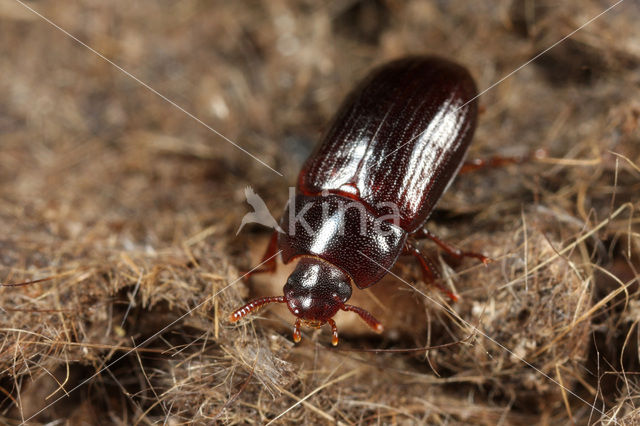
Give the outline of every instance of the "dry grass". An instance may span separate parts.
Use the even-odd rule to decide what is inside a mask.
[[[275,212],[281,208],[297,172],[347,90],[374,65],[409,53],[436,53],[466,64],[484,89],[610,5],[597,0],[488,2],[340,1],[322,5],[312,1],[232,2],[32,2],[34,8],[285,175],[278,176],[12,0],[0,0],[0,283],[53,278],[26,286],[0,288],[0,424],[43,423],[65,418],[70,424],[294,423],[567,424],[640,424],[639,296],[640,244],[640,41],[637,30],[640,9],[629,0],[482,96],[483,110],[471,155],[517,154],[543,147],[550,151],[548,159],[461,176],[442,200],[429,225],[447,240],[469,249],[482,250],[496,260],[487,269],[470,260],[456,265],[441,256],[444,280],[461,294],[461,301],[445,310],[441,294],[420,282],[418,269],[404,261],[393,272],[417,288],[413,290],[392,276],[356,298],[385,322],[387,333],[378,338],[346,316],[338,319],[342,339],[339,350],[330,349],[328,331],[306,332],[301,345],[291,343],[291,316],[276,309],[262,312],[259,320],[230,325],[225,317],[250,295],[280,291],[283,273],[246,284],[237,278],[258,262],[268,231],[253,226],[234,236],[246,208],[242,190],[251,184]],[[412,348],[457,342],[461,343],[428,351],[364,352],[360,349]]]

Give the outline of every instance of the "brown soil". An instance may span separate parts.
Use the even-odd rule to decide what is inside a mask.
[[[0,288],[0,423],[134,424],[285,423],[394,424],[640,424],[639,294],[640,260],[640,8],[627,0],[481,96],[482,112],[470,156],[519,155],[545,147],[549,158],[461,175],[443,198],[428,225],[442,237],[465,249],[482,251],[496,260],[486,268],[471,259],[456,263],[427,242],[421,247],[440,262],[444,285],[454,286],[462,298],[447,311],[448,299],[422,281],[414,263],[401,260],[393,271],[417,289],[392,276],[355,296],[353,302],[373,311],[386,326],[386,333],[378,337],[348,313],[337,317],[341,340],[338,350],[331,348],[329,329],[306,330],[300,345],[291,340],[292,315],[272,307],[245,321],[230,325],[227,315],[250,297],[260,294],[279,295],[286,276],[285,270],[244,283],[239,277],[258,263],[270,230],[252,225],[235,234],[247,207],[243,189],[250,184],[274,212],[282,209],[298,171],[349,88],[376,64],[409,54],[437,54],[467,65],[481,89],[486,89],[611,5],[597,0],[476,2],[376,1],[172,2],[28,2],[29,6],[181,107],[172,105],[17,2],[3,0],[0,11],[0,282],[11,283],[50,278],[34,284]],[[281,177],[192,118],[198,118],[281,173]],[[366,352],[362,349],[407,349],[399,352]],[[410,349],[459,342],[429,351]]]

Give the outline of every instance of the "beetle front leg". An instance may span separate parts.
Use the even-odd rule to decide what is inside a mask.
[[[337,346],[339,342],[338,332],[336,323],[333,319],[329,318],[327,321],[330,326],[332,330],[332,344],[333,346]]]
[[[301,325],[301,321],[299,318],[295,320],[293,335],[293,339],[295,343],[299,343],[301,340],[301,330],[300,332]]]
[[[260,273],[271,273],[275,272],[277,264],[276,262],[276,258],[278,238],[278,231],[273,231],[272,235],[269,242],[262,259],[263,263],[261,267],[255,270],[249,272],[245,274],[244,279],[246,280],[252,275]]]
[[[457,259],[461,259],[465,257],[470,257],[478,259],[486,265],[492,261],[491,259],[487,257],[482,254],[474,252],[463,251],[453,246],[442,240],[434,234],[425,228],[417,231],[411,235],[416,238],[427,238],[431,240],[439,246],[443,250],[448,254],[453,257]]]
[[[442,285],[438,281],[439,275],[431,262],[414,246],[410,243],[406,241],[403,251],[404,254],[409,254],[414,256],[420,265],[423,273],[423,279],[425,283],[434,285],[449,297],[454,302],[458,301],[458,296]]]
[[[347,311],[353,312],[359,315],[363,321],[377,333],[383,333],[384,329],[383,325],[369,312],[359,307],[353,305],[345,304],[342,308],[342,310]]]

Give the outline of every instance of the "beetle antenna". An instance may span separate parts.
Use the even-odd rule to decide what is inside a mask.
[[[276,297],[272,296],[270,297],[266,297],[253,300],[240,308],[233,312],[229,317],[230,322],[236,322],[251,313],[256,311],[261,308],[265,305],[271,303],[286,303],[286,300],[284,296],[280,296]]]
[[[341,310],[354,312],[358,314],[374,331],[378,333],[382,333],[384,329],[383,325],[370,313],[363,309],[353,305],[345,304]]]

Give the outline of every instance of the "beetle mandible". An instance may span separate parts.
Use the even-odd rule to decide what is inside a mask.
[[[268,303],[285,303],[296,318],[293,337],[299,343],[301,325],[317,328],[328,322],[332,329],[332,345],[338,344],[337,326],[332,317],[340,310],[355,312],[376,332],[381,333],[384,326],[366,310],[346,303],[352,294],[352,283],[362,290],[378,282],[395,263],[401,253],[413,255],[419,262],[426,281],[434,282],[434,274],[427,260],[407,237],[430,238],[451,255],[476,257],[486,263],[489,259],[479,254],[460,251],[446,244],[423,227],[438,201],[459,171],[476,127],[477,113],[477,90],[473,79],[464,67],[439,57],[409,57],[390,62],[373,70],[345,99],[322,142],[307,160],[298,176],[296,197],[289,202],[280,222],[281,233],[274,231],[263,260],[269,260],[259,272],[275,271],[275,254],[280,250],[284,264],[296,259],[298,263],[283,288],[284,296],[255,299],[231,314],[230,321],[235,322]],[[295,220],[302,211],[308,223],[306,227]],[[455,294],[447,292],[454,301]]]

